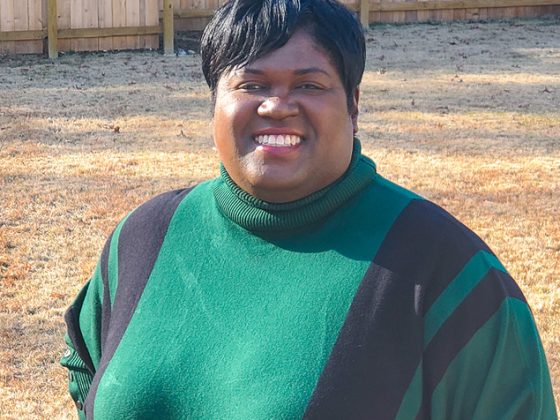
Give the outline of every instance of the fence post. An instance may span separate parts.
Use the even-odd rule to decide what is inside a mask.
[[[164,0],[163,5],[163,37],[164,55],[174,55],[174,28],[173,5],[171,0]]]
[[[58,52],[57,39],[58,35],[57,16],[57,0],[48,0],[47,32],[48,40],[48,55],[50,59],[56,59],[58,56]]]
[[[361,0],[360,3],[360,21],[363,28],[367,30],[369,27],[369,0]]]

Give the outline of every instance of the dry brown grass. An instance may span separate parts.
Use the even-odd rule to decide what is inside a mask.
[[[70,418],[74,412],[66,391],[66,375],[57,362],[63,350],[63,312],[93,269],[102,244],[116,222],[129,210],[156,193],[195,183],[218,174],[218,162],[208,130],[210,122],[208,97],[199,68],[199,57],[166,57],[151,52],[98,55],[66,55],[54,64],[41,58],[0,59],[0,315],[0,413],[2,418]],[[556,394],[560,389],[560,21],[544,20],[511,23],[391,26],[376,27],[368,36],[368,68],[362,88],[361,135],[366,152],[376,160],[381,173],[446,207],[487,241],[522,287],[534,311],[548,357]]]

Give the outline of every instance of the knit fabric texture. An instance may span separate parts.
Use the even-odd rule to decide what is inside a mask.
[[[356,140],[351,165],[340,179],[323,190],[296,202],[281,204],[265,203],[239,189],[222,167],[222,176],[189,189],[169,192],[152,199],[129,214],[108,238],[95,272],[66,313],[68,350],[61,363],[70,370],[70,391],[82,418],[111,419],[416,419],[557,418],[546,360],[531,312],[521,291],[491,250],[478,237],[441,208],[381,177]]]

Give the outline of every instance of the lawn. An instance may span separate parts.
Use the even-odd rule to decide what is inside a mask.
[[[2,419],[68,418],[75,412],[66,391],[66,373],[57,362],[64,351],[62,314],[93,270],[105,239],[120,218],[147,198],[164,191],[190,185],[218,175],[218,159],[212,143],[209,95],[202,76],[199,55],[165,57],[157,52],[124,52],[120,53],[66,54],[54,63],[40,56],[0,57],[0,411]],[[532,308],[546,350],[558,406],[560,387],[560,18],[488,23],[459,23],[435,25],[375,26],[367,33],[368,51],[367,70],[361,87],[360,136],[366,154],[375,160],[381,174],[440,204],[480,235],[492,248],[522,288]]]

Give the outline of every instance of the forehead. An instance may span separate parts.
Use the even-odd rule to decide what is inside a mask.
[[[303,70],[313,68],[321,71],[329,75],[338,76],[330,54],[322,47],[317,43],[313,36],[302,30],[295,32],[283,46],[268,53],[252,61],[244,66],[234,69],[231,73],[247,73],[266,71],[289,71],[297,73]]]

